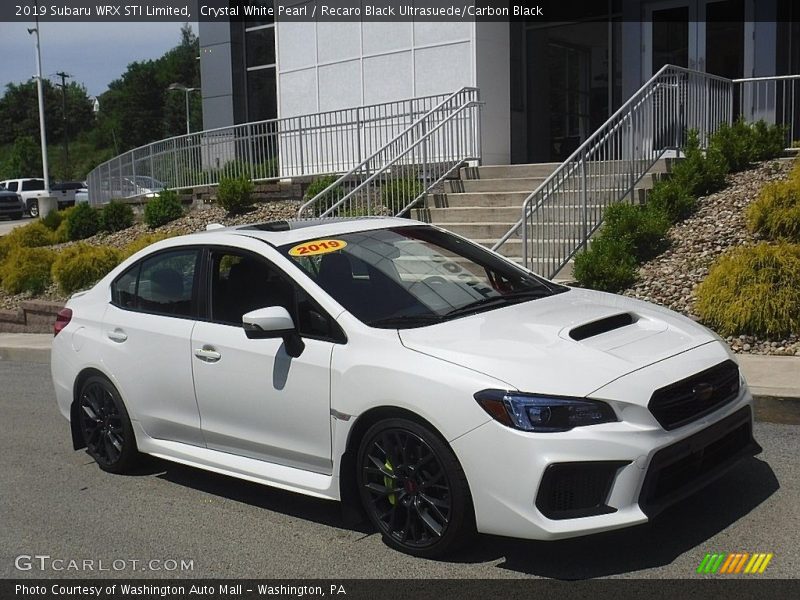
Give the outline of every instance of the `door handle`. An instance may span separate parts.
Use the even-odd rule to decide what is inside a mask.
[[[195,349],[194,353],[196,357],[205,362],[214,363],[221,359],[221,354],[215,350],[210,346],[204,346],[201,348]]]
[[[127,334],[123,331],[118,328],[107,332],[107,337],[114,342],[121,343],[125,342],[128,338]]]

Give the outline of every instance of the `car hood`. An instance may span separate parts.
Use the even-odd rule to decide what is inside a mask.
[[[399,336],[404,347],[480,372],[507,383],[511,389],[529,392],[583,397],[624,375],[669,357],[718,339],[712,332],[687,318],[666,309],[625,297],[585,290],[573,289],[565,293],[509,306],[422,328],[399,330]]]

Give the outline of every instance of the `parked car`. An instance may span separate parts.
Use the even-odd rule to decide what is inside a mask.
[[[7,216],[14,220],[22,219],[25,209],[22,199],[19,195],[6,189],[6,188],[0,185],[0,216]]]
[[[38,217],[39,213],[38,199],[47,195],[45,181],[40,178],[20,178],[0,181],[0,185],[17,194],[21,197],[25,206],[25,211],[32,217]]]
[[[151,177],[150,176],[132,176],[114,177],[102,180],[102,189],[104,193],[109,199],[118,198],[128,198],[141,196],[147,198],[151,198],[159,196],[160,192],[167,187],[166,184]]]
[[[55,183],[51,187],[51,195],[56,198],[59,210],[76,205],[76,196],[78,191],[85,188],[85,182],[67,181]]]
[[[89,202],[88,183],[83,181],[80,189],[76,190],[75,195],[75,204],[87,203]]]
[[[266,223],[213,230],[158,242],[124,261],[90,290],[73,295],[56,321],[51,370],[60,412],[70,421],[74,448],[86,448],[103,471],[128,472],[142,453],[304,494],[359,504],[390,546],[413,555],[434,557],[459,546],[472,531],[515,537],[549,540],[589,534],[644,523],[760,449],[752,435],[752,397],[729,349],[717,335],[678,313],[630,298],[561,286],[539,277],[487,249],[436,227],[401,218],[363,218]]]

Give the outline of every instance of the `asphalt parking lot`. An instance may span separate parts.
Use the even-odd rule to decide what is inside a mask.
[[[652,524],[586,538],[553,543],[533,542],[482,536],[450,562],[421,560],[398,554],[385,546],[378,535],[363,526],[347,527],[338,504],[309,498],[153,459],[135,476],[116,476],[102,473],[85,453],[71,450],[68,425],[57,411],[47,365],[0,361],[0,578],[67,577],[340,578],[497,578],[536,577],[578,579],[612,576],[639,578],[697,578],[695,570],[707,552],[771,552],[775,555],[762,577],[797,577],[800,569],[800,426],[757,423],[755,434],[765,451],[757,458],[751,459],[694,497],[670,509]],[[102,561],[107,567],[115,560],[128,561],[122,571],[16,570],[19,555],[48,555],[53,559]],[[192,561],[192,571],[142,571],[141,561]]]
[[[0,218],[0,236],[5,235],[16,227],[24,225],[32,221],[29,217],[24,217],[19,220],[12,220],[5,218]]]

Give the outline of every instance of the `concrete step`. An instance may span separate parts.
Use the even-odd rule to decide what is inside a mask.
[[[445,181],[445,193],[473,193],[480,192],[485,193],[508,192],[531,192],[535,190],[545,181],[547,177],[528,177],[524,178],[486,179],[471,179],[465,180],[455,179]],[[588,177],[589,187],[606,187],[626,182],[626,176],[612,173],[599,173]],[[637,184],[636,188],[652,188],[657,174],[651,173],[644,176]]]
[[[537,164],[495,165],[485,165],[477,167],[462,167],[460,171],[460,177],[465,180],[470,179],[491,179],[514,178],[525,178],[548,177],[561,163],[539,163]]]
[[[522,216],[521,207],[451,207],[447,208],[440,208],[424,209],[418,212],[416,219],[423,214],[427,216],[426,221],[436,224],[443,223],[503,222],[517,222]],[[545,206],[537,212],[536,222],[541,223],[582,222],[585,211],[589,216],[598,215],[603,211],[605,205],[597,204],[590,204],[585,207],[579,204],[560,204],[562,205]]]
[[[546,258],[550,258],[554,256],[558,258],[564,257],[568,255],[571,248],[572,241],[558,239],[560,240],[549,240],[547,244],[535,248],[537,257]],[[499,249],[499,253],[514,260],[521,261],[519,257],[523,256],[521,239],[516,238],[511,238]],[[498,241],[494,238],[470,238],[475,242],[488,248],[492,248]]]
[[[510,222],[481,222],[463,223],[437,222],[436,225],[470,239],[498,239],[504,235],[515,223]]]
[[[428,201],[429,208],[488,208],[517,207],[521,208],[526,199],[531,195],[527,192],[498,192],[488,193],[469,192],[465,193],[434,194]],[[574,191],[561,191],[553,194],[547,202],[548,206],[553,205],[569,204],[578,205],[582,200],[580,192]],[[616,190],[600,189],[590,190],[588,201],[591,203],[593,199],[609,203],[617,200]],[[633,192],[633,200],[638,203],[645,202],[649,188],[637,188]],[[630,194],[624,200],[631,201]]]
[[[562,163],[537,163],[533,164],[495,165],[486,165],[475,167],[462,167],[459,173],[461,180],[522,178],[534,178],[547,177],[555,171]],[[587,175],[616,173],[621,174],[630,171],[629,162],[624,160],[611,160],[591,163],[588,168]],[[655,163],[649,172],[669,172],[675,158],[662,158]]]

